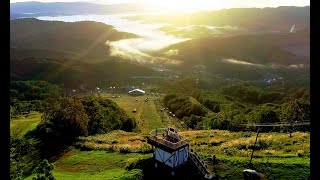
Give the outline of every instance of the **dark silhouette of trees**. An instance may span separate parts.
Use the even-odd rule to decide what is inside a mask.
[[[53,180],[55,179],[52,173],[51,172],[54,168],[53,164],[49,163],[48,160],[44,159],[37,167],[35,170],[35,173],[38,175],[32,179],[35,180]]]
[[[55,138],[61,138],[67,140],[71,140],[79,136],[88,135],[87,125],[88,126],[89,119],[86,113],[83,105],[80,100],[74,97],[70,97],[64,96],[66,97],[58,97],[50,101],[49,105],[46,109],[44,114],[42,118],[42,123],[40,124],[40,128],[45,128],[45,131],[51,134]]]

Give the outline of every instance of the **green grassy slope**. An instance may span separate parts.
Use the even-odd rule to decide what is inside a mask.
[[[92,136],[82,139],[84,143],[95,142],[92,144],[83,144],[89,149],[94,149],[98,146],[115,145],[114,152],[110,151],[107,153],[98,150],[92,151],[81,151],[77,150],[71,151],[55,162],[56,168],[54,172],[59,177],[65,178],[74,175],[79,175],[80,178],[89,178],[102,177],[106,174],[113,178],[113,174],[121,176],[124,169],[120,170],[119,168],[123,168],[128,161],[136,162],[137,158],[150,158],[152,154],[129,153],[136,148],[145,148],[145,146],[137,146],[137,141],[145,143],[145,136],[138,133],[125,133],[121,131],[115,131],[105,135]],[[289,138],[289,134],[279,133],[260,133],[258,140],[258,145],[261,149],[256,150],[252,161],[254,168],[260,175],[264,179],[304,179],[308,178],[310,170],[310,133],[295,132],[292,138]],[[255,137],[255,133],[243,132],[233,132],[218,130],[204,130],[200,131],[184,131],[179,133],[190,140],[190,147],[194,150],[204,159],[212,173],[216,172],[223,179],[243,179],[242,171],[248,168],[251,153],[251,149],[245,149],[253,145]],[[116,150],[118,146],[126,146],[130,149],[124,153],[128,154],[120,153]],[[216,165],[211,164],[213,155],[216,155],[217,161]],[[124,158],[129,158],[125,162]]]
[[[77,177],[77,179],[138,179],[143,176],[142,169],[137,169],[129,170],[125,168],[142,159],[147,159],[152,157],[151,146],[146,143],[146,134],[152,129],[161,125],[164,127],[167,122],[162,123],[161,118],[164,116],[159,113],[157,101],[149,97],[149,102],[144,102],[145,96],[133,97],[122,94],[120,98],[112,98],[116,103],[141,121],[138,126],[143,131],[140,133],[134,132],[114,131],[109,133],[80,138],[74,149],[64,154],[54,162],[55,168],[53,172],[54,176],[58,179],[68,179]],[[310,173],[310,133],[298,132],[293,133],[290,139],[288,133],[280,133],[273,132],[269,133],[260,133],[252,162],[255,170],[261,175],[262,179],[307,179]],[[191,148],[197,152],[207,163],[212,173],[216,172],[222,179],[243,179],[242,170],[247,169],[255,138],[256,133],[252,132],[234,132],[219,130],[199,130],[195,131],[183,131],[178,133],[189,139]],[[36,125],[31,123],[27,127],[23,122],[24,120],[12,120],[11,131],[16,130],[23,134]],[[29,122],[39,122],[40,116],[39,112],[29,116]],[[212,164],[212,158],[215,154],[217,158],[217,164]],[[138,113],[131,112],[133,107],[137,107]],[[103,94],[103,96],[112,96],[109,94]],[[33,176],[26,178],[30,180]],[[137,97],[138,101],[134,101]]]
[[[155,104],[156,97],[150,97],[146,95],[142,96],[137,96],[121,95],[120,98],[116,98],[112,99],[114,101],[122,108],[128,113],[128,115],[135,117],[137,121],[138,127],[141,131],[143,133],[148,133],[152,130],[156,128],[158,128],[165,127],[162,121],[161,117],[158,113]],[[106,97],[112,97],[112,95],[105,94]],[[133,113],[133,109],[137,109],[137,112]],[[148,97],[148,101],[144,101],[146,97]]]
[[[81,180],[94,179],[98,180],[99,179],[138,179],[142,176],[142,172],[138,169],[128,170],[124,169],[131,164],[131,163],[140,159],[150,158],[152,156],[150,154],[144,155],[132,153],[130,154],[110,153],[106,153],[105,151],[87,151],[71,150],[54,163],[55,169],[52,174],[58,179],[73,179],[75,178]],[[33,176],[31,176],[26,179],[32,179]]]
[[[30,112],[30,114],[26,116],[21,116],[10,121],[10,133],[18,135],[18,137],[22,137],[23,136],[29,131],[34,129],[40,123],[42,114],[37,112]]]

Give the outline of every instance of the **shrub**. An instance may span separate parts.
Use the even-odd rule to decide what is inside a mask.
[[[245,132],[243,135],[243,137],[251,137],[252,136],[252,132]]]
[[[235,147],[237,147],[237,149],[242,150],[246,150],[247,149],[247,145],[243,144],[239,144]]]
[[[269,143],[267,141],[263,140],[259,140],[257,143],[259,147],[259,149],[267,149],[269,147]]]
[[[215,141],[217,140],[209,142],[210,145],[213,146],[218,146],[222,143],[224,142],[222,141]]]
[[[220,112],[220,103],[209,99],[205,99],[203,103],[204,107],[205,106],[212,111],[216,113]]]
[[[123,176],[122,175],[121,179],[126,180],[130,180],[134,179],[137,180],[142,180],[143,178],[143,173],[141,169],[133,169],[131,170]]]
[[[127,146],[122,146],[119,148],[119,152],[122,153],[130,153],[131,151],[129,147]]]
[[[299,150],[297,153],[298,158],[299,157],[301,157],[305,156],[305,152],[303,150]]]
[[[109,132],[116,129],[121,129],[125,131],[132,131],[135,127],[136,129],[136,124],[135,119],[129,117],[124,110],[118,107],[113,101],[99,97],[91,96],[87,96],[89,97],[84,97],[80,99],[90,120],[88,124],[88,132],[90,135],[95,134],[101,134]]]
[[[36,147],[37,146],[37,142],[33,141],[32,139],[20,138],[14,136],[10,136],[10,179],[21,179],[19,178],[25,174],[30,173],[31,173],[32,169],[38,164],[40,155],[39,149],[38,151]]]
[[[115,144],[119,143],[119,141],[115,140],[114,140],[110,143]]]
[[[265,153],[267,155],[273,155],[275,152],[275,150],[266,150]]]
[[[285,152],[287,153],[292,152],[292,149],[288,148],[285,148],[284,151]]]
[[[49,163],[47,159],[43,160],[35,170],[35,172],[37,175],[38,176],[32,179],[34,180],[53,180],[55,179],[52,173],[51,172],[54,168],[53,164]]]
[[[233,147],[231,148],[229,148],[224,151],[226,155],[227,155],[231,156],[236,154],[238,150],[239,149],[237,149]]]
[[[49,106],[46,110],[43,116],[42,122],[39,127],[41,129],[45,132],[49,132],[53,137],[66,140],[72,140],[79,136],[86,135],[88,134],[87,126],[88,126],[89,119],[81,102],[77,99],[69,97],[61,97],[52,101]],[[62,136],[64,138],[58,138]]]
[[[293,144],[291,142],[287,142],[282,145],[287,146],[289,146]]]
[[[238,153],[239,156],[247,157],[251,155],[252,151],[248,150],[241,149],[243,150],[239,150]]]

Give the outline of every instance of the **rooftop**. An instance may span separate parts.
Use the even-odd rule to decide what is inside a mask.
[[[144,93],[146,92],[140,89],[134,89],[130,91],[129,92],[129,93],[136,92]]]

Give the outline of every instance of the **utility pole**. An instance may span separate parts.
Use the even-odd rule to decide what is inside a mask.
[[[254,145],[251,156],[249,166],[252,166],[252,160],[255,148],[258,137],[258,136],[260,129],[261,128],[258,128],[256,137]]]
[[[293,120],[291,120],[290,123],[290,139],[292,137],[293,125]]]

